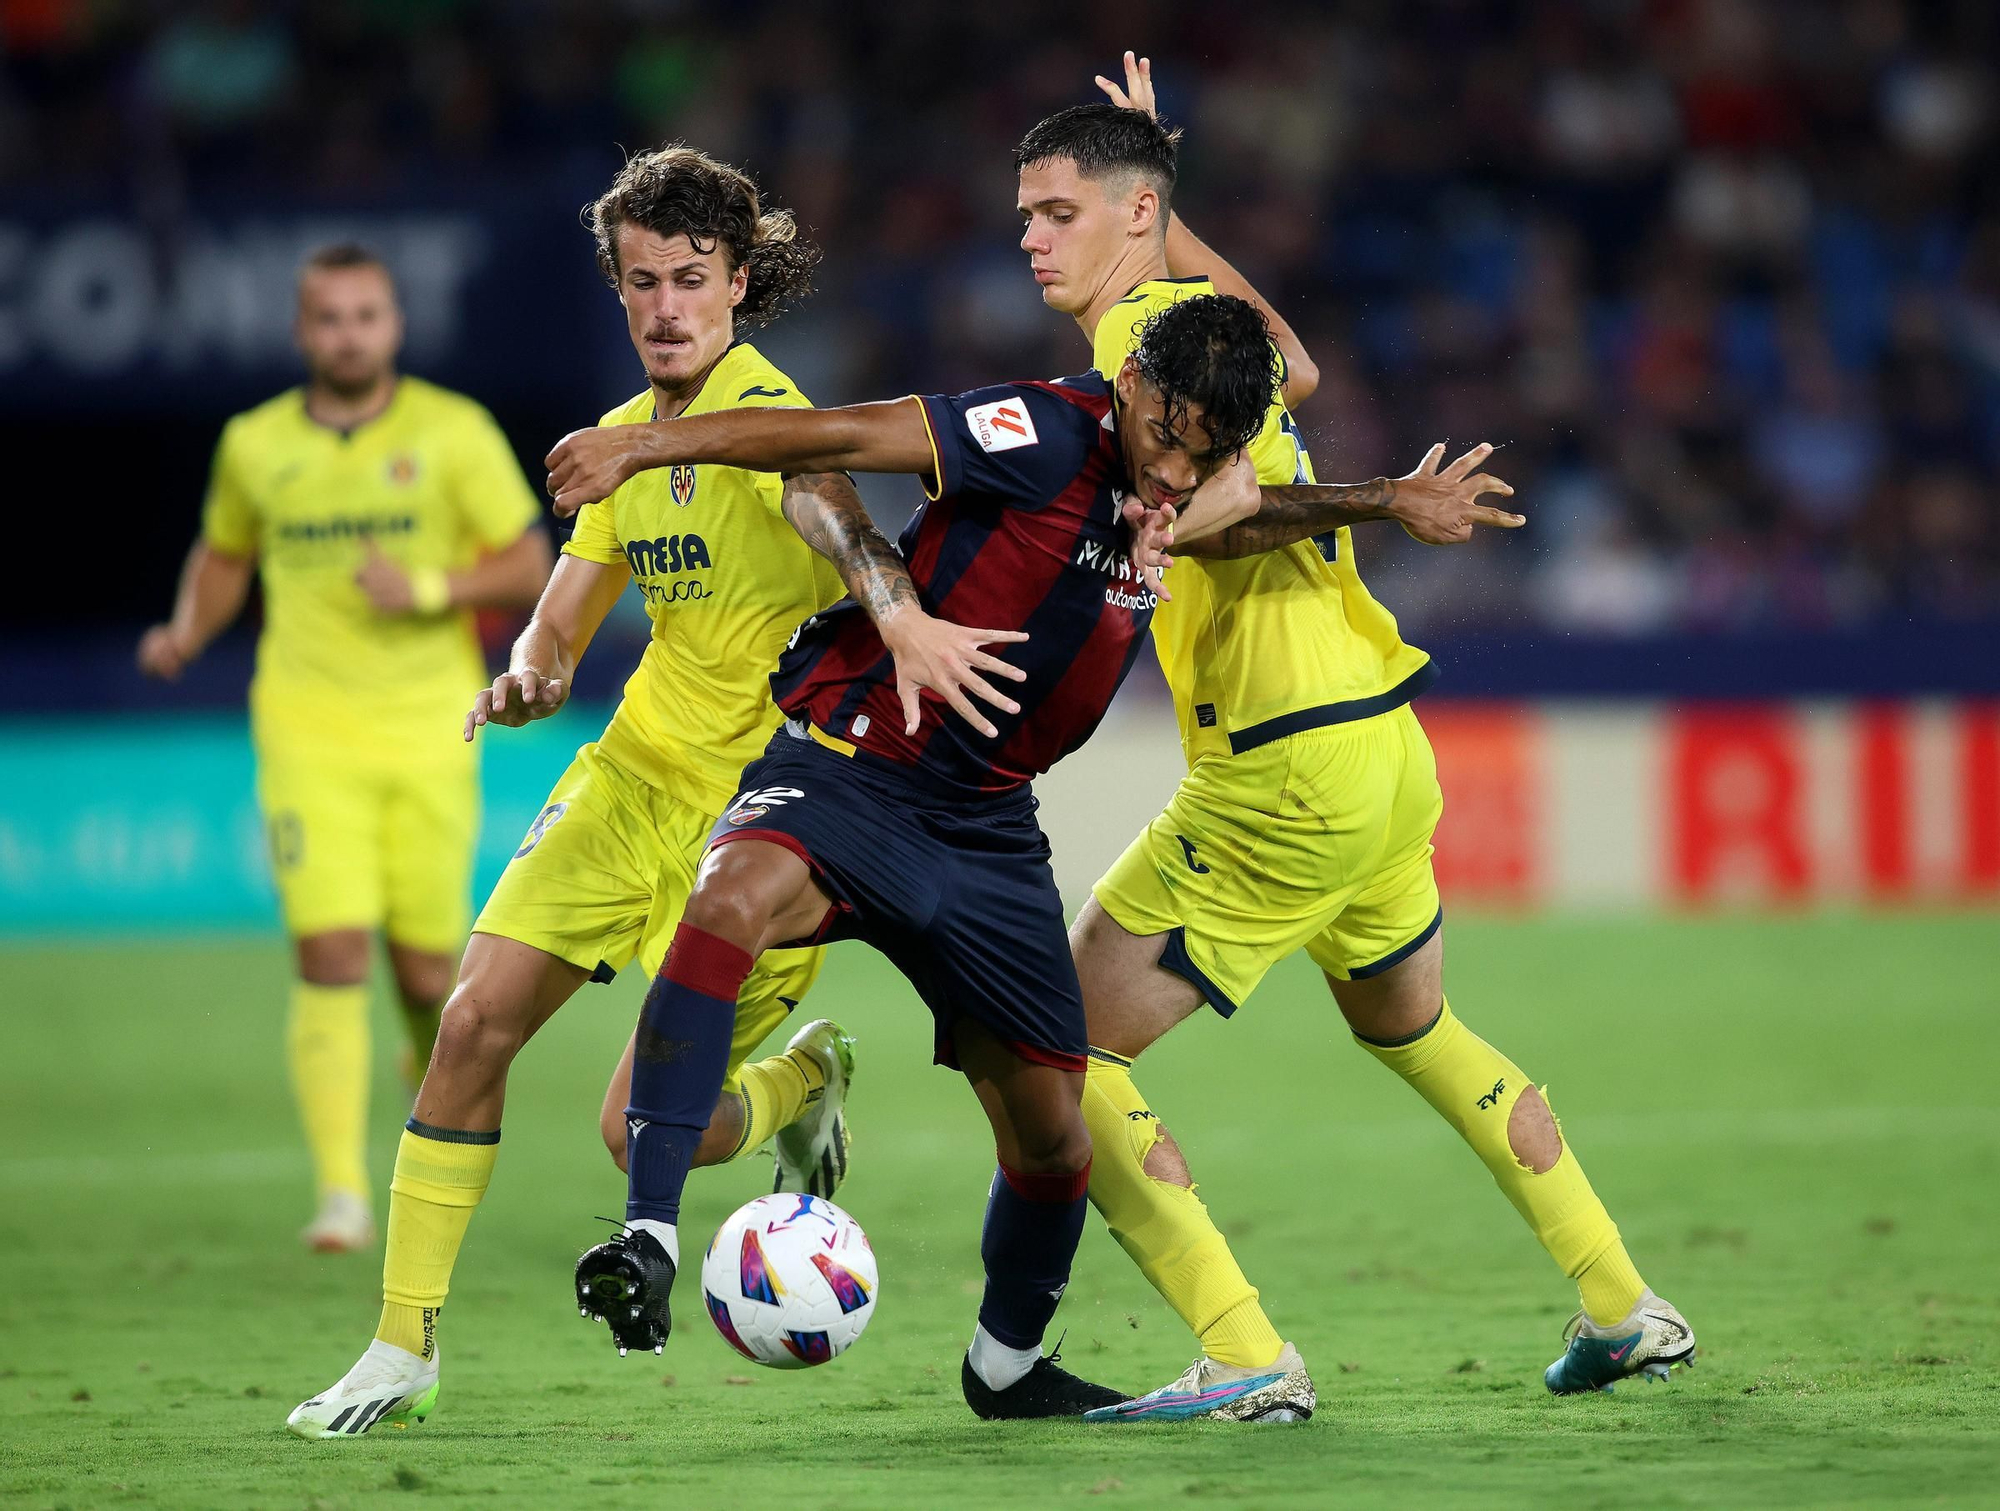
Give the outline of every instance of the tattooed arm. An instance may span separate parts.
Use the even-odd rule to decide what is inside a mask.
[[[851,597],[873,620],[896,664],[898,691],[910,735],[918,729],[920,690],[931,689],[985,736],[995,737],[997,730],[966,693],[1012,714],[1019,706],[980,675],[981,671],[1019,682],[1027,673],[981,648],[987,645],[1026,641],[1026,632],[970,629],[927,614],[904,560],[871,520],[850,478],[836,471],[787,476],[781,501],[785,518],[812,549],[835,565]]]
[[[781,505],[785,518],[813,550],[835,565],[849,594],[881,629],[903,608],[921,608],[917,590],[903,559],[872,521],[851,479],[842,472],[818,472],[785,477]]]
[[[1347,525],[1374,520],[1394,519],[1415,539],[1427,544],[1455,544],[1470,540],[1476,525],[1513,529],[1525,523],[1524,517],[1477,502],[1482,493],[1512,495],[1513,489],[1498,478],[1474,470],[1492,454],[1492,445],[1482,443],[1440,472],[1443,444],[1434,446],[1412,473],[1397,479],[1380,478],[1357,484],[1303,484],[1262,487],[1262,504],[1255,514],[1214,534],[1177,546],[1179,554],[1212,557],[1242,557],[1275,550]]]

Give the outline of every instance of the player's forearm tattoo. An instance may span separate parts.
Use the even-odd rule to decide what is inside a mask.
[[[1262,487],[1258,513],[1210,536],[1175,548],[1177,554],[1232,558],[1269,552],[1350,524],[1390,518],[1397,487],[1395,479],[1379,478],[1358,484],[1304,484]]]
[[[899,609],[920,606],[917,589],[901,556],[873,523],[851,480],[843,473],[800,474],[786,479],[783,501],[784,515],[808,545],[835,565],[850,595],[878,624]]]

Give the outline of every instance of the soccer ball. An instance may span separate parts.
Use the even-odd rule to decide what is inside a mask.
[[[723,1339],[748,1359],[774,1368],[797,1369],[825,1363],[847,1349],[859,1337],[873,1315],[879,1283],[875,1257],[862,1227],[840,1208],[812,1195],[787,1193],[762,1196],[741,1207],[720,1228],[703,1256],[702,1283],[707,1311]]]

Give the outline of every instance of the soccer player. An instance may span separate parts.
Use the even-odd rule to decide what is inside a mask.
[[[500,430],[478,403],[395,370],[404,327],[389,269],[362,247],[338,244],[314,252],[299,275],[296,335],[308,381],[229,421],[218,445],[200,534],[188,557],[171,620],[145,632],[137,660],[147,673],[173,681],[243,609],[253,574],[261,575],[266,613],[249,700],[259,788],[281,908],[297,961],[287,1039],[291,1076],[315,1172],[319,1206],[302,1237],[316,1251],[362,1250],[375,1241],[366,1160],[370,1053],[367,976],[372,935],[383,932],[415,1065],[427,1061],[456,953],[465,939],[479,810],[476,761],[456,737],[466,688],[486,680],[471,609],[529,607],[550,573],[537,502]]]
[[[1692,1356],[1693,1335],[1681,1315],[1646,1288],[1539,1092],[1518,1067],[1459,1023],[1442,995],[1442,916],[1430,856],[1441,803],[1432,753],[1409,703],[1434,677],[1427,656],[1407,645],[1357,574],[1350,522],[1395,517],[1420,540],[1464,540],[1475,525],[1518,527],[1521,518],[1476,502],[1481,493],[1512,490],[1476,470],[1492,451],[1480,445],[1440,473],[1437,447],[1408,478],[1316,488],[1304,446],[1282,402],[1274,404],[1250,450],[1264,493],[1258,516],[1195,544],[1153,631],[1176,705],[1189,772],[1167,807],[1098,883],[1071,931],[1092,1040],[1084,1106],[1097,1151],[1089,1194],[1120,1243],[1201,1340],[1204,1354],[1177,1381],[1099,1418],[1303,1419],[1315,1406],[1312,1382],[1296,1350],[1279,1337],[1198,1196],[1182,1152],[1132,1081],[1132,1060],[1205,1003],[1228,1018],[1278,959],[1303,946],[1320,967],[1359,1045],[1405,1079],[1461,1133],[1582,1296],[1573,1343],[1547,1374],[1552,1391],[1596,1388],[1643,1369],[1657,1375]],[[1257,296],[1170,211],[1176,139],[1154,119],[1150,65],[1126,54],[1126,88],[1100,78],[1113,101],[1063,111],[1031,130],[1017,154],[1024,247],[1049,305],[1078,319],[1104,372],[1117,369],[1144,321],[1214,287]],[[1282,321],[1273,320],[1296,399],[1309,366]]]
[[[465,741],[486,724],[521,726],[564,706],[578,662],[621,591],[636,583],[652,621],[652,636],[602,739],[584,746],[556,785],[477,921],[395,1169],[378,1335],[344,1378],[293,1411],[288,1426],[303,1437],[351,1436],[426,1418],[438,1394],[437,1319],[464,1234],[496,1164],[508,1068],[525,1041],[589,979],[607,979],[635,957],[653,974],[680,921],[710,829],[778,721],[767,676],[797,624],[851,587],[865,594],[867,552],[886,550],[847,477],[693,463],[638,475],[586,507],[508,668],[462,717]],[[599,422],[610,430],[734,408],[778,411],[781,425],[810,410],[793,381],[739,337],[805,294],[817,255],[786,211],[765,208],[750,178],[688,147],[636,154],[587,213],[600,270],[618,294],[648,387]],[[728,1161],[775,1137],[779,1189],[830,1194],[846,1170],[844,1099],[854,1047],[834,1023],[808,1023],[781,1054],[746,1064],[748,1056],[813,983],[820,949],[773,950],[744,979],[741,1008],[690,1159],[699,1165]],[[910,666],[935,687],[979,633],[912,617],[895,632]],[[622,1156],[630,1046],[607,1099],[606,1142]]]
[[[1169,511],[1188,501],[1187,532],[1199,531],[1207,502],[1189,496],[1220,473],[1224,491],[1276,388],[1265,321],[1247,302],[1214,296],[1178,304],[1148,324],[1116,373],[779,417],[751,411],[573,434],[548,459],[557,513],[611,492],[639,470],[711,462],[787,471],[845,469],[918,474],[930,498],[892,550],[875,552],[876,590],[905,611],[888,617],[845,603],[807,622],[780,662],[771,685],[788,722],[746,772],[715,833],[665,962],[646,999],[633,1067],[627,1232],[578,1261],[577,1300],[608,1322],[618,1347],[660,1348],[668,1332],[681,1189],[726,1067],[742,986],[764,951],[791,941],[860,937],[890,958],[934,1013],[938,1061],[963,1069],[990,1120],[998,1158],[983,1229],[984,1299],[960,1379],[967,1402],[983,1418],[1075,1415],[1124,1397],[1066,1373],[1039,1352],[1080,1235],[1092,1144],[1080,1111],[1086,1041],[1083,1011],[1030,781],[1090,735],[1138,652],[1156,597],[1128,562],[1122,521],[1129,510]],[[982,636],[1008,654],[980,653],[946,707],[897,685],[903,615],[1003,626]],[[1005,692],[979,673],[1013,680]]]

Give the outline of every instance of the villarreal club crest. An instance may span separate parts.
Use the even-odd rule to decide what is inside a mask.
[[[673,466],[670,470],[669,480],[671,496],[676,505],[685,507],[691,503],[695,493],[697,474],[694,465],[681,464]]]

